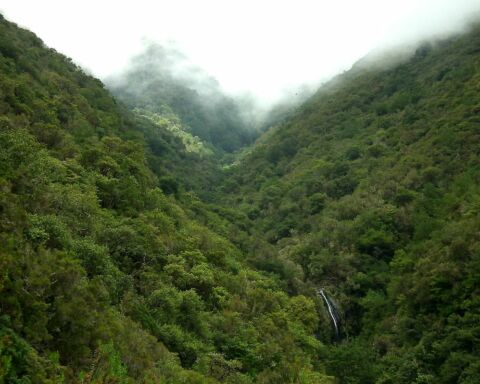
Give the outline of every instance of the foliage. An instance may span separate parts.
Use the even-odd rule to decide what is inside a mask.
[[[269,131],[230,166],[222,168],[214,148],[233,151],[250,142],[230,101],[213,90],[219,102],[207,108],[200,95],[169,73],[146,76],[141,65],[130,74],[128,85],[114,90],[127,104],[127,108],[116,102],[99,81],[87,75],[66,58],[45,46],[36,36],[0,18],[0,383],[242,383],[475,383],[479,375],[480,181],[479,141],[480,29],[421,48],[409,59],[388,68],[357,66],[324,86],[312,98]],[[333,334],[328,311],[314,288],[324,288],[340,315],[340,339]],[[149,55],[165,54],[152,48]]]
[[[479,360],[478,341],[479,229],[480,160],[478,151],[480,99],[477,91],[480,84],[479,50],[480,30],[478,25],[467,34],[421,47],[409,57],[394,65],[359,65],[323,86],[312,98],[263,136],[241,161],[226,170],[218,195],[225,205],[238,207],[250,219],[250,242],[245,244],[252,263],[259,269],[278,275],[292,292],[298,292],[298,279],[303,277],[305,284],[329,289],[341,309],[343,340],[330,348],[326,356],[327,371],[344,383],[445,383],[474,382]],[[328,342],[332,331],[319,330],[321,341]],[[326,314],[320,317],[320,328],[329,326]],[[292,270],[292,264],[300,268],[299,273],[287,275],[284,270]]]
[[[252,383],[261,375],[263,382],[276,382],[272,375],[272,364],[287,373],[286,380],[297,375],[315,378],[325,376],[314,354],[322,345],[313,337],[316,314],[312,302],[302,296],[288,297],[277,277],[256,271],[246,263],[240,245],[247,236],[242,216],[233,210],[206,204],[188,190],[209,184],[215,170],[205,148],[191,154],[168,125],[180,119],[174,115],[164,125],[140,114],[133,114],[117,103],[97,80],[87,75],[63,56],[48,48],[33,34],[1,19],[0,28],[0,382],[31,383],[210,383]],[[231,221],[232,216],[240,219],[235,225]],[[197,174],[187,180],[186,174]],[[305,302],[308,308],[297,308]]]

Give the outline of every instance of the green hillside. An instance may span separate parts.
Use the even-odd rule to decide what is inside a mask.
[[[259,269],[276,273],[284,279],[290,279],[292,261],[299,265],[306,281],[331,293],[342,311],[342,341],[330,348],[327,359],[327,372],[339,378],[342,383],[475,383],[480,376],[479,354],[480,320],[480,183],[480,28],[476,27],[468,34],[421,46],[409,60],[385,69],[379,64],[370,67],[361,63],[323,87],[281,125],[265,134],[242,162],[229,170],[221,188],[226,204],[237,206],[251,219],[251,238],[266,240],[271,246],[251,243],[250,261]]]
[[[84,73],[71,60],[44,45],[35,35],[0,17],[0,384],[72,383],[253,384],[475,384],[480,376],[480,26],[464,35],[422,45],[409,58],[403,57],[397,64],[362,60],[349,71],[334,79],[293,112],[282,106],[269,120],[276,123],[253,144],[235,103],[222,94],[211,78],[174,73],[169,60],[179,60],[159,47],[151,47],[122,78],[109,84],[118,102],[100,81]],[[241,154],[222,154],[242,149]]]
[[[227,238],[239,240],[245,236],[243,215],[231,210],[207,206],[187,190],[187,173],[207,177],[212,168],[196,153],[188,152],[181,140],[162,124],[122,109],[104,88],[101,82],[87,75],[67,58],[44,46],[38,38],[1,18],[0,27],[0,383],[276,383],[281,382],[330,383],[319,356],[324,345],[313,336],[318,322],[314,300],[303,295],[288,296],[280,278],[248,267],[242,251]],[[235,217],[235,226],[221,216]]]

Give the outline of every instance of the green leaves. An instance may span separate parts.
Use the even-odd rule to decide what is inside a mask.
[[[256,267],[274,276],[293,292],[306,292],[304,285],[284,271],[285,259],[301,266],[302,283],[334,289],[345,315],[344,328],[347,339],[327,354],[329,372],[345,383],[424,383],[469,381],[477,368],[472,359],[478,352],[452,340],[451,335],[464,336],[470,343],[474,327],[466,320],[478,310],[477,290],[472,288],[478,284],[478,236],[473,239],[474,227],[478,227],[479,163],[477,114],[479,74],[477,45],[480,31],[477,25],[467,36],[458,36],[435,46],[422,47],[412,59],[387,68],[354,68],[320,89],[308,102],[271,130],[227,174],[221,190],[225,205],[239,207],[250,220],[249,237],[246,246]],[[325,342],[329,342],[329,334],[320,330],[317,335]]]

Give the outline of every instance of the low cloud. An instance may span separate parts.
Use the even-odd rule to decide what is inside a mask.
[[[145,39],[167,46],[172,42],[196,64],[217,79],[222,89],[233,95],[250,95],[262,105],[271,105],[292,96],[292,91],[306,85],[314,86],[349,68],[358,60],[372,50],[408,44],[461,31],[480,10],[479,0],[404,0],[400,1],[364,0],[315,1],[311,0],[282,1],[266,0],[261,2],[252,0],[234,1],[206,0],[200,2],[193,0],[161,1],[138,0],[134,1],[76,1],[46,0],[39,2],[24,0],[2,0],[1,9],[7,18],[34,31],[49,45],[66,54],[101,78],[105,78],[124,69],[131,57],[143,49]]]

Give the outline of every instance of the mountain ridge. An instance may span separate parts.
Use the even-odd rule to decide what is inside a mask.
[[[479,173],[478,143],[479,107],[478,89],[480,69],[478,65],[480,30],[478,25],[469,32],[432,45],[422,45],[408,61],[386,68],[355,69],[339,76],[322,88],[282,124],[262,138],[241,163],[229,170],[220,192],[226,204],[238,206],[251,220],[252,238],[263,237],[273,248],[255,245],[250,252],[253,264],[258,268],[278,273],[286,279],[289,274],[287,261],[299,264],[306,279],[333,292],[345,312],[345,329],[349,340],[330,350],[326,371],[346,382],[410,383],[415,382],[474,382],[476,352],[463,345],[449,344],[454,334],[463,333],[473,344],[478,330],[473,324],[476,290],[470,283],[478,280],[478,245],[474,228],[479,226],[477,210]],[[462,299],[455,303],[455,296],[461,291]]]

